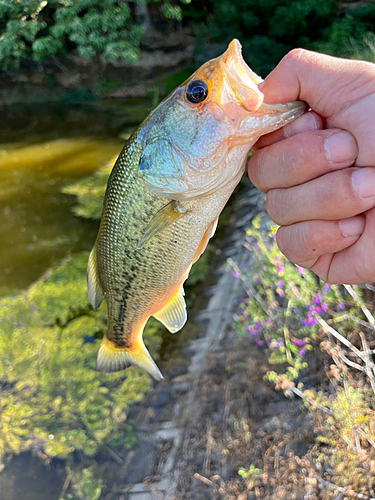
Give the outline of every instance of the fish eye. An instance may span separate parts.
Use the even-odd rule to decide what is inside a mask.
[[[199,103],[205,100],[208,94],[208,89],[207,85],[204,81],[200,80],[193,80],[187,85],[186,92],[186,97],[189,102],[193,104]]]

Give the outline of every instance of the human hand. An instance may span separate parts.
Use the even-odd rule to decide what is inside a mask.
[[[361,283],[375,281],[375,65],[370,63],[340,59],[296,48],[287,55],[261,85],[267,103],[303,100],[313,109],[284,128],[260,138],[252,149],[256,151],[249,161],[249,178],[259,189],[267,194],[267,210],[271,218],[280,226],[276,237],[280,250],[293,262],[303,267],[309,268],[325,281],[332,283]]]

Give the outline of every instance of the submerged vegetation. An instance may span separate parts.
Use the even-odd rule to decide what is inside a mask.
[[[236,318],[235,327],[240,334],[252,337],[259,349],[268,353],[269,364],[276,367],[264,376],[288,397],[297,396],[303,400],[307,410],[313,413],[317,430],[317,443],[303,464],[311,480],[306,487],[312,491],[317,484],[325,491],[325,498],[338,498],[337,494],[344,493],[351,497],[371,498],[375,493],[375,365],[372,359],[374,340],[375,321],[364,300],[374,291],[373,287],[343,286],[324,284],[311,272],[294,265],[285,258],[278,249],[275,239],[276,227],[268,224],[260,215],[248,231],[245,246],[251,253],[251,265],[240,267],[229,259],[229,265],[233,276],[243,282],[248,297],[240,304],[240,312]],[[302,381],[308,374],[313,355],[315,359],[319,357],[319,345],[327,366],[320,375],[319,386],[305,387]],[[244,480],[251,481],[250,490],[257,486],[253,464],[246,465],[238,471]]]

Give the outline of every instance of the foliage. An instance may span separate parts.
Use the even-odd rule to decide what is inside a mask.
[[[131,8],[129,3],[118,0],[22,0],[14,1],[0,0],[0,64],[5,68],[18,65],[22,59],[29,59],[40,62],[57,55],[63,55],[75,49],[82,58],[89,59],[96,55],[100,55],[103,61],[121,59],[132,62],[138,59],[140,42],[145,29],[137,24],[134,13]],[[168,0],[161,0],[159,4],[161,11],[166,18],[180,20],[182,15],[180,6]],[[139,3],[150,3],[152,0],[139,0]]]
[[[300,0],[291,2],[287,0],[211,0],[207,11],[198,0],[192,0],[191,4],[183,7],[184,17],[204,22],[196,24],[197,47],[199,52],[206,42],[223,44],[223,49],[233,38],[237,38],[242,42],[244,57],[252,69],[263,76],[269,73],[286,53],[296,47],[300,47],[345,57],[357,57],[356,52],[360,51],[360,58],[372,60],[373,54],[364,41],[369,37],[368,32],[372,32],[375,21],[375,4],[371,2],[355,5],[343,14],[337,15],[338,5],[337,0]],[[352,49],[354,43],[356,50]]]
[[[269,371],[265,377],[288,396],[296,395],[302,398],[308,410],[323,414],[316,424],[319,429],[319,444],[313,452],[313,458],[322,470],[327,470],[325,477],[331,479],[324,485],[335,492],[351,487],[350,491],[363,494],[375,487],[375,367],[365,335],[359,328],[363,328],[371,334],[375,329],[375,320],[367,307],[360,288],[324,284],[311,272],[294,265],[279,252],[275,239],[276,226],[272,226],[260,215],[253,222],[253,227],[248,230],[244,245],[251,253],[250,264],[240,266],[228,259],[232,275],[243,282],[248,297],[240,305],[240,312],[236,317],[235,327],[239,333],[252,336],[257,346],[268,351],[270,365],[275,365],[275,371]],[[306,376],[308,368],[307,353],[319,339],[323,351],[329,354],[333,362],[328,374],[333,392],[314,389],[305,389],[303,383],[297,381],[302,375]],[[247,473],[245,469],[241,469],[243,474]]]
[[[335,19],[331,27],[327,30],[321,41],[315,42],[314,49],[333,55],[349,58],[362,59],[375,62],[375,34],[373,33],[375,24],[375,4],[370,2],[366,4],[359,4],[354,8],[349,10],[345,16]]]

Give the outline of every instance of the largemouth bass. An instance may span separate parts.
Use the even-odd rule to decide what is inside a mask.
[[[91,304],[96,310],[106,298],[108,317],[108,328],[98,352],[96,370],[104,372],[121,371],[131,364],[141,367],[159,381],[162,375],[145,347],[142,337],[143,328],[150,316],[155,316],[172,334],[181,329],[187,320],[183,286],[192,265],[201,255],[215,230],[219,215],[244,172],[247,155],[251,147],[260,136],[280,128],[306,111],[306,104],[301,102],[269,105],[263,103],[263,95],[256,86],[263,80],[247,66],[242,57],[240,42],[233,40],[224,54],[204,64],[184,83],[173,92],[149,115],[128,140],[115,164],[109,179],[105,196],[99,233],[88,262],[88,293]]]

